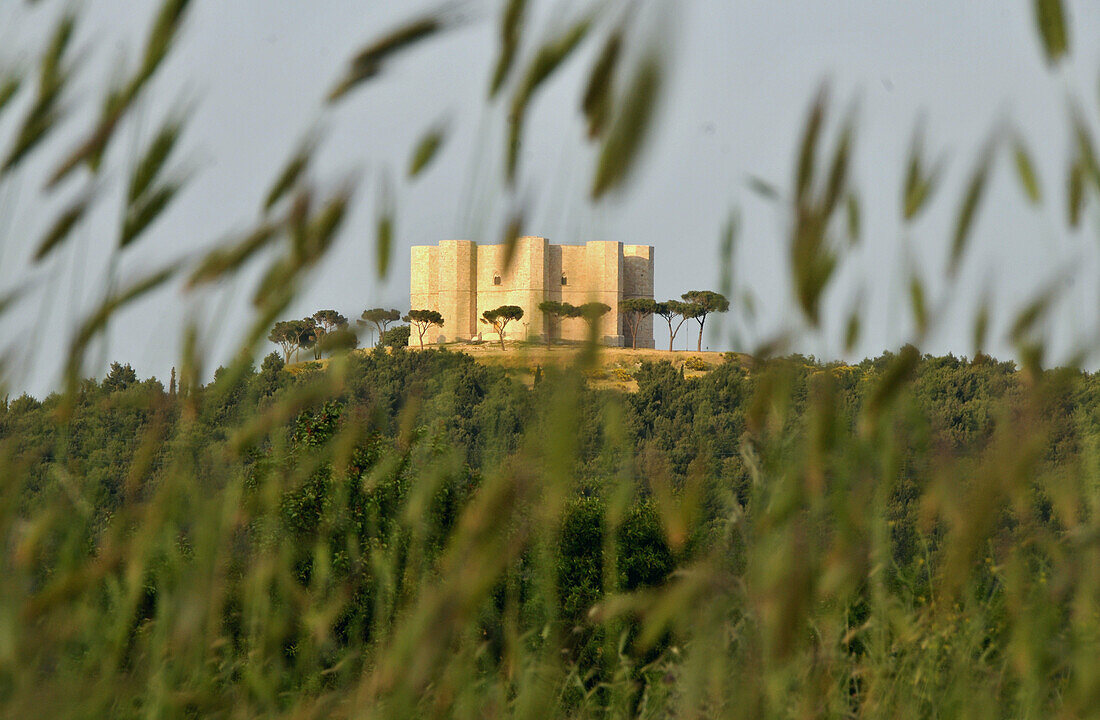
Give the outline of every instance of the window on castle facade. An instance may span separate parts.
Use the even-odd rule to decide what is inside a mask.
[[[499,274],[495,274],[493,280],[493,284],[499,286],[502,282],[501,278]]]
[[[567,282],[567,276],[563,274],[561,277],[561,285],[565,287],[568,283]]]

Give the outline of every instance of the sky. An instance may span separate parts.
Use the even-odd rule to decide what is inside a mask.
[[[378,304],[408,309],[409,247],[455,237],[497,242],[509,210],[519,201],[527,208],[525,232],[561,243],[609,240],[654,245],[656,299],[675,298],[687,290],[720,287],[722,233],[732,215],[738,217],[732,312],[708,323],[704,347],[748,351],[785,332],[798,338],[792,348],[824,359],[873,357],[915,337],[909,302],[909,273],[924,279],[930,306],[948,308],[920,347],[927,352],[972,355],[972,319],[982,296],[995,306],[989,351],[1011,359],[1006,333],[1017,311],[1047,287],[1059,290],[1057,305],[1044,328],[1056,363],[1095,338],[1100,315],[1097,203],[1094,199],[1079,230],[1066,227],[1065,174],[1072,140],[1067,109],[1073,98],[1096,131],[1100,46],[1084,41],[1100,33],[1100,8],[1089,2],[1065,0],[1071,23],[1071,56],[1055,67],[1047,64],[1035,32],[1031,1],[1015,0],[893,2],[776,0],[643,0],[632,38],[637,48],[656,38],[667,63],[666,89],[642,160],[625,189],[595,204],[588,199],[596,148],[586,140],[578,100],[598,45],[587,46],[567,62],[535,98],[522,147],[518,192],[511,196],[501,183],[509,86],[495,102],[487,101],[488,80],[498,53],[499,1],[471,0],[462,7],[462,25],[393,59],[381,75],[332,107],[323,99],[355,50],[438,2],[363,0],[194,0],[179,45],[112,147],[112,166],[125,169],[169,113],[184,111],[189,123],[173,164],[191,177],[181,197],[138,243],[117,254],[118,204],[107,202],[79,227],[71,244],[39,266],[30,262],[34,246],[56,211],[83,186],[77,181],[51,195],[41,191],[43,175],[94,122],[93,102],[120,65],[133,66],[157,3],[143,0],[0,1],[0,67],[32,67],[50,22],[64,6],[79,7],[78,71],[68,119],[41,155],[0,186],[0,291],[29,281],[33,292],[0,322],[8,341],[7,385],[39,395],[55,388],[72,329],[102,298],[104,289],[214,246],[254,223],[270,181],[302,138],[315,131],[323,138],[313,177],[324,188],[356,177],[356,204],[338,242],[287,314],[299,316],[332,307],[350,317]],[[825,299],[822,328],[806,328],[788,282],[789,213],[782,201],[792,186],[799,139],[808,109],[824,82],[831,98],[825,138],[830,147],[841,115],[854,106],[858,128],[852,176],[863,210],[861,242],[848,250]],[[86,373],[102,375],[109,361],[129,362],[142,377],[166,378],[179,359],[185,325],[197,320],[209,374],[230,357],[252,313],[249,300],[262,260],[231,284],[195,294],[170,286],[121,311],[89,358]],[[1025,137],[1042,183],[1043,204],[1036,209],[1023,196],[1008,151],[999,152],[955,292],[945,301],[944,269],[959,202],[980,148],[998,128]],[[909,225],[901,220],[902,185],[911,138],[918,123],[924,128],[926,155],[944,161],[942,180],[927,210]],[[522,67],[537,46],[576,18],[586,2],[536,0],[519,58]],[[393,177],[397,217],[393,265],[384,279],[375,268],[375,207],[384,174]],[[430,169],[412,181],[404,176],[411,152],[425,130],[443,124],[448,139]],[[853,351],[844,351],[844,324],[853,306],[862,312],[862,334]],[[0,119],[0,146],[6,145],[29,98],[24,95]],[[779,189],[779,201],[753,190],[754,177]],[[121,170],[103,181],[118,192]],[[677,348],[696,341],[680,332]],[[657,347],[668,342],[658,324]]]

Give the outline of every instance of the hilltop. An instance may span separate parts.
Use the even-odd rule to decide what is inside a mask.
[[[638,389],[633,373],[645,362],[669,361],[677,369],[682,368],[686,378],[705,374],[715,367],[733,359],[746,360],[749,356],[733,352],[669,350],[642,348],[638,349],[600,346],[594,368],[586,371],[593,387],[612,388],[632,392]],[[503,351],[497,343],[487,341],[479,344],[461,343],[425,346],[425,350],[443,348],[448,351],[464,353],[484,365],[502,367],[512,376],[528,385],[533,384],[538,367],[563,367],[576,362],[583,350],[582,345],[557,345],[551,346],[529,343],[507,344]],[[302,361],[288,366],[288,370],[293,373],[308,366],[312,362],[327,365],[328,359],[317,361]],[[407,351],[420,352],[420,348],[410,344]],[[362,353],[370,352],[369,348],[352,351]]]

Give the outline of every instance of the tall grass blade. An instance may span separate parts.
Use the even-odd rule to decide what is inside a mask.
[[[132,99],[156,72],[170,52],[174,42],[178,36],[191,0],[163,0],[148,35],[141,65],[135,78],[127,92],[127,96]]]
[[[362,83],[376,77],[381,71],[385,62],[393,55],[433,36],[446,29],[447,23],[435,13],[412,21],[392,31],[360,50],[350,61],[343,77],[328,94],[328,103],[337,102]]]
[[[1085,173],[1081,160],[1076,160],[1069,166],[1067,184],[1067,218],[1071,228],[1079,227],[1084,200],[1084,179]]]
[[[911,275],[909,286],[911,307],[918,336],[924,336],[927,331],[928,325],[928,311],[925,293],[924,286],[918,275],[915,273]]]
[[[515,62],[519,49],[524,21],[526,14],[527,0],[507,0],[507,4],[501,18],[500,33],[500,54],[492,75],[489,92],[489,98],[494,98],[503,86]]]
[[[861,232],[862,216],[859,197],[855,192],[849,192],[846,197],[845,209],[846,211],[846,221],[849,239],[853,244],[858,243],[861,237]]]
[[[736,245],[741,223],[740,213],[734,210],[727,220],[721,236],[720,249],[720,293],[726,297],[732,297],[734,288],[734,269]]]
[[[432,163],[445,141],[446,133],[443,128],[438,126],[427,131],[421,138],[415,147],[409,163],[408,176],[411,180],[415,178]]]
[[[920,359],[920,351],[914,345],[906,345],[899,352],[887,368],[873,390],[868,400],[865,412],[867,418],[875,422],[894,401],[913,375]]]
[[[36,263],[41,261],[68,238],[72,231],[84,217],[92,202],[93,196],[89,193],[79,199],[66,209],[54,222],[38,244],[33,258]]]
[[[133,205],[143,198],[161,173],[183,129],[183,123],[181,119],[171,119],[162,126],[137,164],[131,177],[127,198],[128,204]]]
[[[104,100],[99,119],[91,133],[52,173],[46,187],[52,187],[58,184],[82,164],[86,164],[93,173],[97,172],[116,130],[143,90],[158,70],[169,53],[182,25],[190,0],[164,0],[155,18],[147,37],[142,61],[129,80],[109,91]]]
[[[140,237],[161,215],[169,206],[183,187],[183,181],[172,181],[148,192],[134,204],[129,207],[119,236],[119,248],[126,248]]]
[[[521,82],[510,104],[508,142],[506,150],[506,178],[511,183],[515,178],[526,115],[529,105],[537,91],[548,79],[571,55],[588,35],[592,25],[591,19],[585,18],[575,23],[559,36],[541,46],[528,66]]]
[[[925,172],[923,154],[924,137],[922,124],[918,124],[914,131],[909,151],[903,199],[903,216],[906,221],[910,221],[917,217],[926,206],[936,187],[941,168],[939,164],[929,172]]]
[[[310,222],[308,229],[309,245],[305,259],[309,264],[314,264],[320,260],[332,246],[346,217],[351,200],[352,192],[350,188],[345,188],[333,196],[320,210]]]
[[[35,100],[16,133],[14,144],[0,167],[0,177],[9,172],[23,159],[42,143],[55,128],[61,116],[60,98],[70,76],[65,57],[76,26],[76,16],[68,12],[58,22],[54,28],[49,45],[39,63],[38,83]],[[11,94],[4,103],[8,102],[18,89],[17,85],[9,90]]]
[[[50,90],[48,95],[38,97],[17,131],[13,145],[0,167],[0,177],[11,171],[38,146],[43,142],[56,127],[61,117],[59,102],[60,87]]]
[[[826,86],[822,86],[819,90],[807,116],[800,145],[796,170],[795,197],[796,204],[802,205],[807,198],[814,177],[817,147],[824,119],[828,99]]]
[[[278,236],[279,227],[269,223],[261,225],[237,242],[227,248],[219,248],[207,253],[189,277],[187,285],[189,289],[199,285],[215,281],[227,274],[235,272],[257,253],[270,245]]]
[[[1077,148],[1077,157],[1084,175],[1084,179],[1089,181],[1096,192],[1100,193],[1100,163],[1093,143],[1091,134],[1079,108],[1071,107],[1071,116],[1074,135]]]
[[[65,67],[65,56],[76,28],[76,16],[72,14],[66,14],[58,22],[51,37],[49,46],[41,61],[39,69],[39,80],[40,96],[52,93],[64,84],[68,73]]]
[[[657,107],[661,85],[661,68],[657,56],[651,53],[641,63],[603,144],[598,160],[591,193],[592,198],[598,200],[609,191],[618,187],[628,178],[640,155]]]
[[[1017,137],[1014,141],[1013,151],[1016,171],[1022,187],[1031,203],[1037,205],[1041,203],[1042,198],[1039,180],[1029,153],[1026,146],[1021,138]]]
[[[830,168],[821,204],[821,210],[825,216],[831,216],[847,189],[849,166],[854,134],[854,110],[844,121],[841,132]]]
[[[387,276],[391,258],[394,235],[394,203],[392,186],[387,173],[382,180],[382,185],[379,196],[376,223],[376,262],[377,274],[380,279]]]
[[[859,303],[849,312],[845,326],[845,331],[844,348],[846,353],[853,353],[859,341],[861,332],[861,319]]]
[[[271,211],[277,204],[301,182],[310,164],[315,148],[315,140],[309,139],[304,142],[290,159],[272,184],[266,196],[264,203],[264,211]]]
[[[601,135],[609,122],[614,102],[614,80],[616,68],[622,51],[623,34],[621,29],[617,29],[608,36],[590,72],[588,81],[582,99],[582,110],[587,120],[589,139],[595,139]]]
[[[975,317],[973,329],[973,344],[975,357],[981,355],[987,346],[990,322],[990,306],[988,297],[983,297]]]
[[[99,308],[82,322],[74,336],[69,351],[66,366],[66,377],[70,388],[75,387],[83,361],[85,351],[90,341],[103,330],[112,316],[119,310],[163,285],[173,278],[178,271],[178,264],[173,264],[146,276],[125,287],[119,292],[104,299]]]
[[[955,276],[969,240],[988,179],[989,173],[995,156],[993,143],[991,140],[981,152],[972,172],[956,217],[955,227],[952,239],[948,269],[949,276]]]
[[[523,211],[516,211],[510,217],[505,226],[502,239],[502,243],[504,247],[504,256],[503,271],[506,272],[510,269],[521,234],[525,220]]]
[[[14,72],[9,72],[0,78],[0,113],[1,115],[9,103],[14,99],[22,85],[22,77]]]
[[[747,180],[747,184],[750,190],[755,194],[766,200],[774,202],[778,200],[781,196],[780,192],[775,184],[756,176],[750,176]]]
[[[1069,38],[1067,26],[1061,0],[1033,0],[1036,21],[1046,54],[1048,62],[1055,63],[1059,60],[1068,52]]]

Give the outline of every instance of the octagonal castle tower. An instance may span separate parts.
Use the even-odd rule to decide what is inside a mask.
[[[505,245],[480,245],[470,240],[444,240],[433,246],[413,246],[411,252],[410,308],[438,310],[444,317],[444,328],[431,327],[424,342],[468,340],[493,331],[478,321],[484,311],[504,305],[516,305],[524,309],[524,319],[508,324],[504,339],[545,341],[548,332],[553,340],[585,341],[587,328],[584,319],[551,320],[538,310],[539,303],[547,299],[579,305],[595,301],[611,306],[611,311],[601,318],[597,334],[605,345],[632,346],[630,330],[619,311],[619,303],[627,298],[653,298],[653,247],[610,241],[594,241],[579,245],[553,245],[544,237],[526,236],[517,241],[511,263],[505,267]],[[646,317],[639,325],[637,347],[653,348],[653,317]]]

